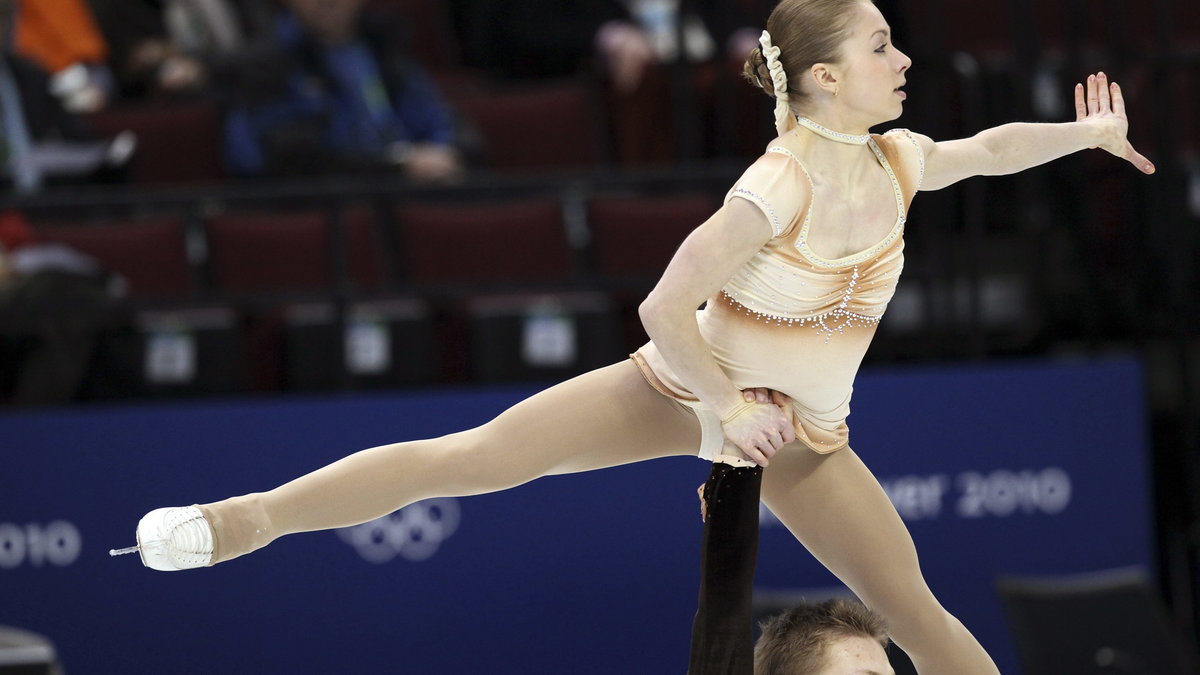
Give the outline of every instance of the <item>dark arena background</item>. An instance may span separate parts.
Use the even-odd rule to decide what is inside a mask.
[[[706,219],[772,136],[771,101],[741,79],[741,64],[773,3],[766,0],[703,0],[557,3],[479,0],[377,0],[344,3],[378,67],[353,82],[406,99],[401,129],[367,105],[351,129],[323,97],[338,65],[314,66],[299,25],[278,13],[313,0],[230,2],[199,31],[165,3],[145,1],[0,0],[3,185],[0,207],[0,673],[685,673],[702,533],[694,496],[708,465],[685,457],[541,480],[502,494],[428,500],[356,528],[288,537],[241,561],[178,575],[156,573],[108,550],[133,545],[135,523],[148,509],[264,490],[361,448],[468,429],[556,381],[623,359],[647,340],[636,311],[684,236]],[[855,384],[852,446],[878,477],[914,536],[929,586],[991,653],[1004,674],[1197,673],[1200,507],[1200,9],[1193,0],[878,0],[899,47],[913,58],[901,126],[946,141],[1010,121],[1072,121],[1072,86],[1099,69],[1123,86],[1133,145],[1158,166],[1152,177],[1101,151],[1086,151],[1013,176],[971,179],[916,198],[905,228],[905,273]],[[848,594],[763,507],[754,610],[764,617],[795,602]],[[614,24],[639,33],[649,49],[634,77],[608,47]],[[914,672],[893,646],[896,673]]]

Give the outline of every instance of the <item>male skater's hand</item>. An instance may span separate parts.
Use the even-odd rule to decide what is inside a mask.
[[[773,403],[781,408],[786,414],[791,415],[791,400],[789,396],[778,391],[763,387],[759,388],[750,388],[743,390],[743,398],[748,402],[769,403]]]
[[[768,404],[775,404],[788,418],[790,424],[794,419],[790,397],[780,392],[766,388],[750,388],[743,390],[743,398],[747,403]],[[714,461],[719,462],[731,463],[721,456],[730,456],[739,460],[751,460],[750,456],[739,448],[727,438],[720,455]],[[701,483],[696,490],[700,503],[702,523],[707,517],[707,504],[705,498],[705,484]]]
[[[764,467],[769,464],[769,459],[785,444],[795,440],[791,402],[790,398],[779,392],[764,388],[750,388],[743,391],[744,403],[722,415],[722,427],[726,437],[746,458]]]

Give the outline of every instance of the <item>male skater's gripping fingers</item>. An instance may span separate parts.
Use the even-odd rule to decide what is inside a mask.
[[[1102,141],[1096,146],[1128,161],[1144,173],[1149,174],[1154,173],[1155,167],[1146,157],[1137,152],[1127,138],[1128,130],[1128,120],[1122,90],[1117,83],[1109,81],[1104,72],[1089,76],[1087,84],[1077,84],[1075,88],[1075,108],[1078,122],[1085,122],[1103,125]]]
[[[790,401],[786,396],[770,390],[755,389],[742,392],[746,401],[721,415],[722,428],[727,439],[737,446],[747,458],[762,466],[767,466],[771,457],[785,444],[795,440]],[[760,398],[767,398],[770,402],[760,402]]]
[[[780,404],[773,399],[777,395],[787,397],[768,388],[762,387],[748,388],[742,391],[744,400],[748,402],[769,403],[774,402],[778,405]]]
[[[773,403],[778,406],[787,414],[791,414],[791,398],[787,395],[779,391],[763,387],[743,389],[743,398],[748,402],[769,403]]]

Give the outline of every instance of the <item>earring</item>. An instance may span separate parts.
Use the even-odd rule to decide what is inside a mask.
[[[837,97],[839,93],[839,88],[834,87],[836,88],[835,89],[833,93],[834,96]]]

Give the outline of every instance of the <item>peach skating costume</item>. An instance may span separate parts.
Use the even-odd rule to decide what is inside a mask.
[[[903,232],[907,210],[923,178],[923,154],[909,131],[900,129],[872,137],[866,142],[891,180],[898,217],[888,235],[870,248],[833,261],[816,255],[807,244],[813,203],[802,204],[803,185],[812,186],[812,180],[796,154],[786,146],[793,132],[780,138],[743,174],[724,200],[739,198],[751,202],[763,212],[773,227],[774,237],[728,281],[724,288],[697,313],[700,331],[721,368],[738,388],[767,387],[787,394],[793,400],[796,438],[818,453],[829,453],[846,446],[848,439],[847,419],[854,378],[899,280],[903,264]],[[699,456],[712,460],[725,440],[717,414],[698,400],[676,377],[651,341],[631,356],[653,388],[694,409],[704,430]]]

